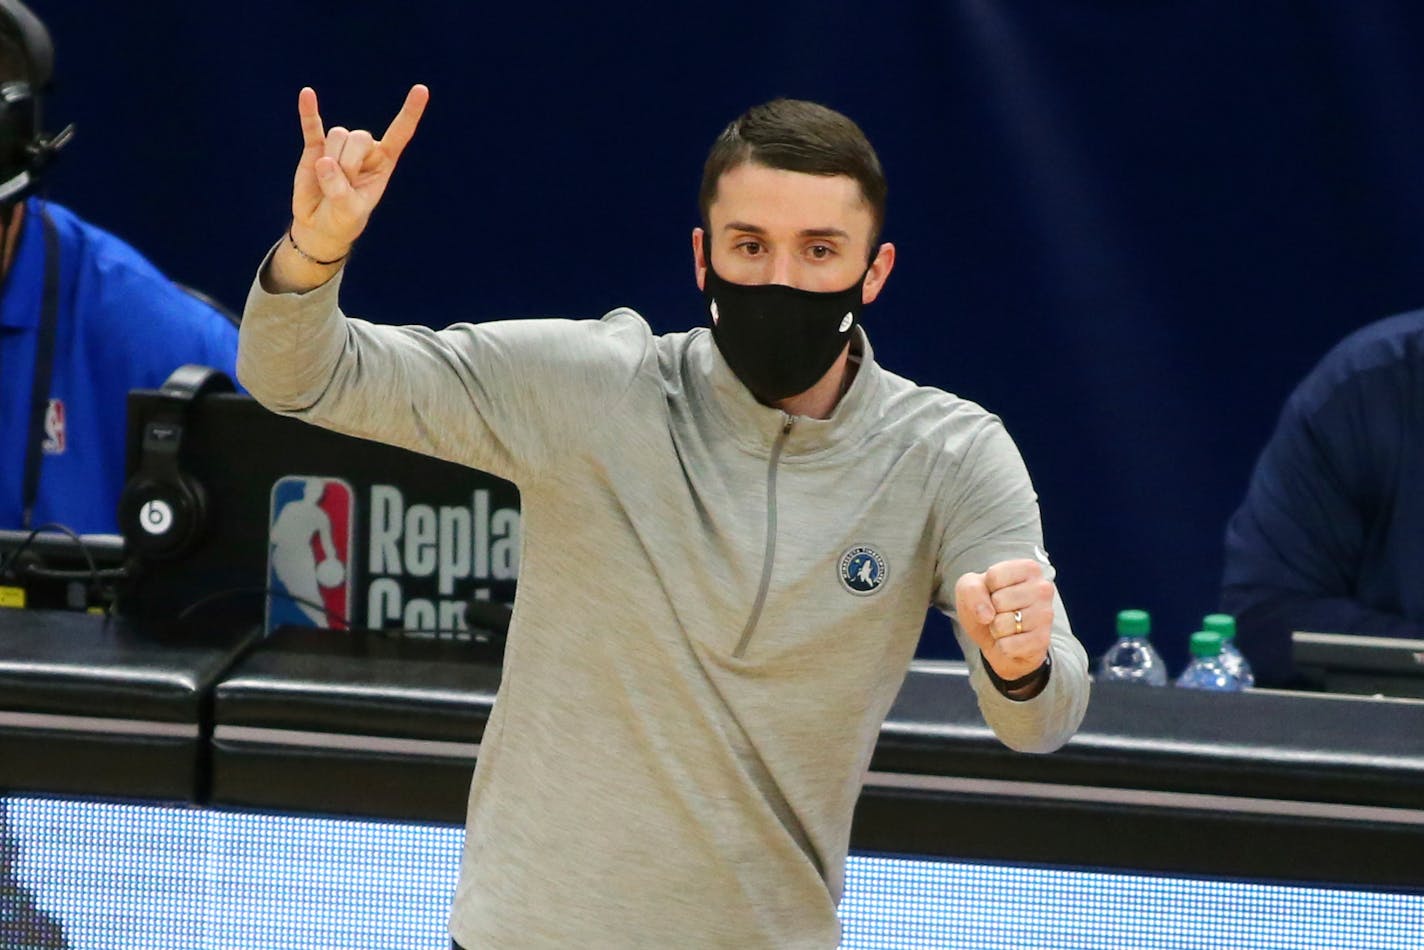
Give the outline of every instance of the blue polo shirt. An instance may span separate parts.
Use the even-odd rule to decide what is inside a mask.
[[[185,363],[200,363],[234,375],[238,329],[221,313],[176,286],[127,243],[85,222],[62,206],[32,198],[27,201],[19,242],[0,300],[0,504],[0,529],[22,526],[22,493],[45,272],[45,243],[39,209],[46,208],[56,227],[60,249],[60,287],[52,373],[37,501],[32,525],[56,521],[79,533],[118,533],[116,506],[125,481],[126,397],[131,388],[159,388],[173,369]]]
[[[1243,504],[1230,521],[1226,534],[1223,609],[1238,616],[1238,644],[1266,684],[1286,680],[1291,673],[1290,634],[1293,630],[1400,637],[1424,637],[1424,310],[1380,320],[1347,337],[1303,380],[1287,402],[1275,432],[1260,457]]]

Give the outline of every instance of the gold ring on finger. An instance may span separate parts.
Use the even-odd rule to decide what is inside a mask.
[[[1023,615],[1022,610],[1014,610],[1013,615],[1015,626],[1015,634],[1021,634],[1023,631]]]

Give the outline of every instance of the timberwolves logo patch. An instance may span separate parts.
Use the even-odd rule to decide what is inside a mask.
[[[840,558],[838,574],[842,584],[850,593],[860,596],[872,595],[883,586],[888,574],[886,559],[875,549],[866,545],[857,545],[848,549]]]

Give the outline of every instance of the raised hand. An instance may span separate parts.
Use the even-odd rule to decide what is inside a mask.
[[[324,129],[315,91],[307,86],[299,92],[298,109],[304,145],[293,182],[291,241],[284,241],[273,261],[273,279],[284,289],[300,289],[320,283],[330,276],[330,266],[342,261],[366,226],[372,212],[381,199],[401,155],[412,138],[430,96],[427,86],[416,84],[410,90],[402,107],[379,140],[366,130]]]
[[[1002,680],[1014,680],[1040,668],[1049,648],[1054,610],[1055,585],[1044,577],[1041,565],[1030,558],[996,563],[982,573],[966,573],[958,579],[955,590],[957,620]]]

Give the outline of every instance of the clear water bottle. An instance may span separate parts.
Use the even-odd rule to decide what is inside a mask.
[[[1221,658],[1223,665],[1239,679],[1244,687],[1248,688],[1255,685],[1255,678],[1250,665],[1235,643],[1236,625],[1235,618],[1228,614],[1214,613],[1206,616],[1203,620],[1203,630],[1221,633],[1223,639]]]
[[[1102,682],[1116,681],[1139,683],[1163,687],[1167,682],[1167,671],[1164,661],[1149,641],[1150,615],[1144,610],[1123,610],[1117,614],[1118,641],[1101,657],[1097,679]]]
[[[1199,631],[1191,635],[1190,644],[1192,660],[1176,681],[1176,686],[1180,687],[1220,691],[1237,691],[1243,688],[1241,681],[1224,666],[1221,657],[1222,638],[1220,633],[1213,631]]]

